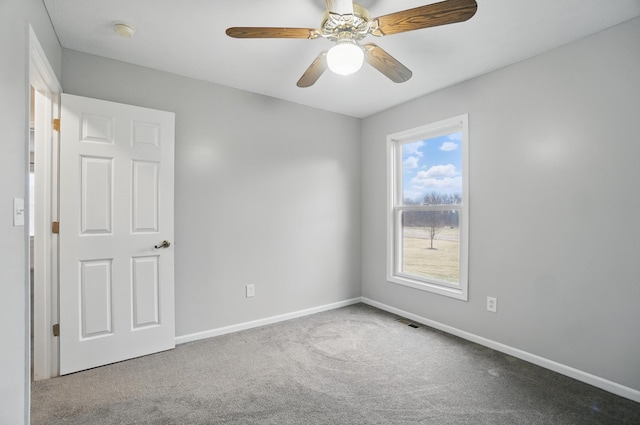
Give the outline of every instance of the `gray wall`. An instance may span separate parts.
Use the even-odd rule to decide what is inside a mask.
[[[0,5],[0,117],[2,132],[0,147],[0,233],[3,237],[0,246],[0,321],[3,325],[0,346],[0,424],[22,424],[27,420],[25,415],[28,397],[26,332],[27,328],[27,253],[25,227],[13,227],[13,197],[26,198],[26,185],[28,125],[28,50],[29,42],[28,21],[32,25],[55,72],[60,76],[61,62],[61,51],[41,0],[1,0]]]
[[[238,90],[64,49],[63,54],[63,87],[67,93],[176,112],[175,284],[176,288],[176,332],[179,336],[319,306],[361,296],[360,215],[360,120]],[[244,285],[255,284],[256,297],[246,299]]]
[[[363,121],[363,296],[394,307],[508,345],[636,389],[640,391],[640,230],[639,219],[640,145],[640,19],[634,20],[542,55],[380,113]],[[464,113],[469,113],[470,149],[470,298],[464,302],[390,283],[385,280],[386,220],[385,212],[386,178],[385,135]],[[498,297],[498,314],[488,313],[485,308],[487,295]]]
[[[4,132],[0,160],[0,320],[4,325],[0,361],[0,423],[24,424],[27,396],[27,261],[24,228],[12,226],[12,198],[25,197],[28,87],[28,25],[32,23],[53,68],[67,92],[176,112],[176,291],[178,336],[344,300],[361,294],[372,299],[544,357],[640,390],[639,284],[640,232],[637,220],[640,201],[636,185],[640,178],[640,131],[635,124],[640,111],[640,23],[638,19],[554,51],[376,115],[361,121],[232,89],[60,49],[40,0],[5,0],[0,3],[0,118]],[[462,302],[385,282],[385,135],[466,112],[470,114],[471,154],[471,199],[470,302]],[[494,315],[483,310],[486,295],[499,297],[499,313]],[[256,284],[256,298],[244,299],[245,283]]]

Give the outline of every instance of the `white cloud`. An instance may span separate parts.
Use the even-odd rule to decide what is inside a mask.
[[[460,142],[461,142],[462,138],[462,133],[460,132],[456,133],[452,133],[446,137],[450,140],[454,140]]]
[[[403,145],[403,154],[420,157],[424,154],[418,150],[425,145],[424,141],[419,141],[412,143]]]
[[[457,175],[456,168],[453,164],[447,164],[445,165],[437,165],[433,166],[426,171],[421,171],[417,173],[416,178],[431,178],[448,177],[452,177]]]
[[[419,164],[419,158],[416,156],[410,156],[404,161],[403,166],[406,168],[418,168]]]
[[[436,178],[421,178],[415,177],[411,182],[414,186],[411,187],[414,189],[427,189],[436,188],[440,189],[445,188],[459,188],[462,186],[462,182],[461,177],[445,177],[440,179]]]
[[[445,165],[437,165],[432,167],[425,171],[419,171],[411,181],[412,189],[417,191],[421,190],[439,188],[437,189],[448,188],[458,188],[462,186],[461,176],[456,171],[455,165],[450,164]]]
[[[443,151],[452,151],[457,149],[459,144],[452,142],[448,141],[450,142],[445,142],[441,145],[439,149]]]

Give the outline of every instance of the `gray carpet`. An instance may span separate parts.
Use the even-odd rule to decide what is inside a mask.
[[[397,321],[398,317],[362,304],[347,307],[264,327],[181,345],[174,350],[45,381],[34,382],[32,392],[32,425],[183,424],[334,424],[493,424],[577,424],[640,424],[640,404],[625,399],[500,353],[423,326],[417,329]]]

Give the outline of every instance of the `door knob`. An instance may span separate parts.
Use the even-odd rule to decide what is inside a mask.
[[[159,244],[154,246],[154,248],[158,249],[162,248],[166,248],[170,246],[170,242],[166,240],[164,240]]]

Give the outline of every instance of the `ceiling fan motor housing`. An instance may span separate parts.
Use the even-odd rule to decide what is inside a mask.
[[[322,36],[336,42],[349,38],[351,40],[357,41],[363,39],[370,31],[370,16],[368,11],[363,7],[354,3],[353,6],[354,14],[340,15],[327,11],[321,25],[321,32]]]

